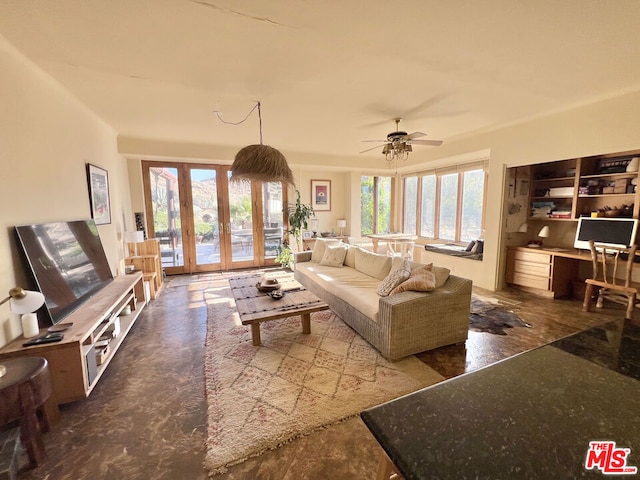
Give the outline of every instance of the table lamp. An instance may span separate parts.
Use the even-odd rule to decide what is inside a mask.
[[[144,241],[144,232],[137,230],[135,231],[126,231],[124,234],[124,239],[126,243],[134,243],[134,256],[138,257],[137,252],[137,243]]]
[[[548,238],[550,234],[550,231],[549,226],[543,226],[541,230],[538,233],[538,237],[543,238]],[[542,239],[540,242],[540,245],[542,245]]]
[[[9,302],[11,311],[17,314],[21,314],[21,319],[23,334],[24,338],[29,338],[39,334],[39,328],[37,316],[34,312],[44,304],[44,295],[36,291],[27,291],[19,287],[14,287],[9,292],[9,296],[0,301],[0,305]]]
[[[316,218],[311,218],[308,223],[311,230],[314,238],[317,237],[318,228],[319,224],[319,220]]]
[[[343,236],[343,229],[346,227],[347,223],[345,219],[338,219],[337,222],[337,227],[340,228],[340,236]]]

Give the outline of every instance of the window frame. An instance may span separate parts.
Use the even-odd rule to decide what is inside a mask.
[[[360,197],[362,200],[362,177],[368,177],[373,178],[373,234],[384,233],[379,231],[380,229],[379,212],[379,186],[380,178],[389,179],[390,181],[390,193],[389,191],[390,210],[389,227],[390,231],[393,229],[395,204],[396,178],[390,175],[366,174],[360,174]],[[363,232],[363,225],[361,221],[360,228],[360,235],[364,237],[371,234]]]
[[[464,181],[465,173],[471,171],[483,171],[482,211],[481,216],[481,233],[485,230],[488,174],[488,161],[483,161],[451,166],[444,168],[406,174],[402,176],[402,208],[401,217],[403,232],[417,235],[420,239],[461,244],[466,243],[466,240],[461,240],[464,196]],[[440,216],[442,204],[442,177],[454,173],[458,176],[457,180],[455,232],[454,239],[443,239],[440,235]],[[434,233],[433,237],[423,235],[422,228],[423,188],[424,177],[435,177],[435,190],[433,226]],[[415,233],[406,231],[405,218],[407,203],[406,186],[408,178],[417,178]]]

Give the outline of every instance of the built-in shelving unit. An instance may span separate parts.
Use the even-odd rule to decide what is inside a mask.
[[[136,272],[132,274],[118,277],[64,319],[62,323],[73,323],[64,333],[63,341],[27,347],[22,345],[27,341],[22,336],[0,349],[0,357],[38,356],[45,357],[48,361],[53,387],[53,396],[59,404],[86,398],[90,394],[142,311],[146,303],[144,292],[144,281],[142,272]],[[44,328],[40,333],[47,333]]]
[[[600,211],[599,215],[605,215],[604,209],[621,210],[611,216],[624,216],[637,218],[640,210],[639,193],[636,187],[639,177],[638,169],[628,172],[627,167],[633,157],[640,157],[640,151],[632,151],[612,154],[550,162],[531,166],[530,211],[529,220],[574,221],[581,216],[587,216]]]

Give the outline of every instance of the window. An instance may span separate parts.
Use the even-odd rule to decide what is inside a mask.
[[[418,232],[421,237],[452,242],[466,243],[479,238],[482,234],[484,220],[483,216],[486,180],[486,173],[484,165],[476,164],[471,166],[463,166],[406,177],[403,183],[403,232],[409,233]]]
[[[361,176],[361,235],[365,235],[377,233],[389,232],[391,224],[391,215],[392,181],[391,177]]]

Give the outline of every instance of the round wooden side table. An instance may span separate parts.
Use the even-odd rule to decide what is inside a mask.
[[[49,430],[49,422],[56,420],[48,418],[53,414],[57,416],[57,405],[45,405],[52,392],[52,388],[47,359],[40,357],[21,357],[17,358],[0,359],[0,363],[6,367],[6,374],[0,378],[0,425],[20,420],[20,437],[23,446],[26,450],[32,466],[37,466],[46,458],[46,454],[41,434]]]

